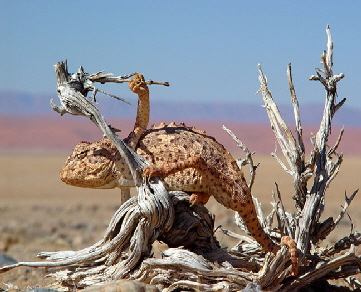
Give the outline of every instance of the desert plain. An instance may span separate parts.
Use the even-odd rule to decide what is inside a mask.
[[[36,254],[43,251],[77,250],[91,245],[101,239],[112,216],[119,206],[120,202],[120,190],[98,190],[86,189],[69,186],[61,182],[59,178],[59,172],[67,156],[67,152],[57,153],[50,153],[38,152],[28,153],[9,151],[2,151],[0,157],[0,253],[8,255],[19,261],[37,261]],[[253,194],[261,201],[264,214],[268,215],[271,210],[272,191],[276,191],[275,182],[278,184],[286,209],[291,211],[295,210],[292,198],[293,191],[291,178],[270,155],[254,155],[255,162],[260,164],[257,170],[256,179],[253,189]],[[360,187],[360,174],[361,156],[349,156],[345,155],[341,170],[327,191],[323,219],[330,216],[337,217],[344,203],[345,195],[349,196]],[[22,291],[34,287],[46,287],[52,283],[54,279],[45,277],[50,271],[43,268],[25,268],[21,267],[0,275],[0,286],[8,291]],[[352,228],[359,230],[361,226],[361,219],[359,207],[361,202],[361,194],[355,198],[350,207],[348,213],[334,232],[329,235],[326,241],[330,245],[349,233]],[[212,199],[206,206],[216,217],[215,227],[221,225],[225,228],[235,232],[242,233],[234,223],[234,212],[221,207]],[[218,230],[215,234],[223,247],[232,247],[238,242]],[[159,244],[154,244],[154,254],[158,253],[167,246]],[[247,167],[243,170],[248,173]]]
[[[0,255],[7,255],[18,261],[38,261],[36,255],[40,252],[47,251],[78,250],[92,245],[102,238],[111,218],[120,205],[120,190],[98,190],[78,188],[64,184],[59,177],[59,172],[75,144],[84,140],[93,141],[102,138],[100,131],[90,122],[78,117],[50,115],[38,116],[8,116],[0,116],[0,195]],[[252,193],[262,204],[263,214],[268,215],[271,210],[272,192],[276,191],[275,183],[277,183],[286,209],[294,213],[292,179],[270,154],[273,150],[282,158],[281,150],[277,148],[274,136],[268,124],[225,123],[249,148],[251,152],[255,151],[253,158],[255,164],[260,163],[258,167]],[[349,196],[360,187],[360,178],[361,152],[358,146],[361,142],[361,128],[346,128],[339,150],[344,153],[344,160],[339,173],[326,193],[325,208],[322,218],[337,217],[341,211],[345,196]],[[41,268],[29,268],[21,267],[0,275],[0,287],[8,291],[22,291],[35,287],[49,287],[54,280],[45,276],[52,271]],[[239,241],[222,233],[217,226],[239,233],[243,233],[234,223],[234,212],[223,207],[211,199],[206,206],[215,216],[216,237],[223,247],[233,247]],[[324,244],[331,244],[353,231],[361,229],[361,217],[359,208],[361,201],[361,193],[355,198],[348,210],[348,214],[326,240]],[[192,121],[185,124],[204,130],[220,142],[237,158],[244,158],[244,154],[235,143],[222,129],[223,122],[209,121]],[[135,121],[123,119],[114,119],[109,122],[117,128],[122,129],[120,136],[124,137],[133,127]],[[304,126],[304,139],[306,146],[306,159],[311,147],[310,139],[317,130],[317,126]],[[341,127],[333,127],[329,145],[334,145]],[[154,254],[158,255],[167,247],[163,244],[155,243],[153,249]],[[243,170],[248,179],[249,170],[246,165]],[[159,120],[151,122],[157,124]]]

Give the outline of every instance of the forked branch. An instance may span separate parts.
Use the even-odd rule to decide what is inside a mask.
[[[304,207],[300,215],[299,226],[296,233],[296,238],[298,246],[305,254],[310,247],[311,238],[316,222],[318,222],[324,208],[324,200],[325,192],[330,182],[335,176],[342,160],[338,160],[335,164],[327,152],[327,146],[329,135],[331,131],[331,123],[333,116],[336,111],[344,102],[340,104],[336,105],[337,90],[337,82],[343,78],[344,74],[333,75],[333,44],[330,32],[328,25],[326,29],[327,37],[327,50],[323,52],[320,63],[324,65],[323,69],[319,69],[316,75],[310,77],[311,80],[318,80],[324,85],[326,92],[326,97],[325,106],[321,123],[317,133],[314,148],[310,156],[312,160],[307,164],[314,165],[313,174],[314,180]],[[322,77],[321,73],[325,74]]]
[[[337,103],[337,84],[344,76],[343,72],[333,76],[333,43],[328,25],[326,29],[327,37],[327,48],[321,56],[322,69],[317,69],[316,75],[311,76],[309,80],[317,80],[322,83],[326,91],[326,98],[324,111],[315,142],[308,161],[305,160],[306,153],[303,141],[301,121],[299,113],[299,107],[293,83],[290,63],[288,67],[287,72],[289,88],[294,111],[297,140],[283,119],[274,101],[268,86],[267,79],[259,65],[261,89],[260,88],[272,129],[288,165],[286,166],[278,156],[274,155],[284,170],[292,175],[295,191],[294,197],[298,213],[293,218],[288,220],[288,224],[282,224],[289,227],[293,219],[295,228],[295,240],[300,253],[301,265],[306,265],[308,269],[314,267],[314,272],[308,272],[292,283],[290,288],[295,289],[307,282],[313,281],[320,277],[324,277],[335,267],[344,266],[348,261],[357,267],[348,270],[350,274],[338,275],[340,277],[346,277],[353,273],[357,273],[360,266],[360,259],[351,253],[345,258],[336,258],[330,261],[324,258],[316,260],[319,255],[315,244],[324,239],[331,233],[343,217],[350,203],[356,194],[356,190],[350,197],[345,199],[345,205],[337,219],[328,218],[323,222],[318,222],[324,209],[325,195],[326,190],[338,173],[344,156],[336,152],[342,138],[343,128],[334,146],[330,148],[327,145],[331,131],[331,124],[334,114],[344,103],[346,98]],[[352,233],[345,241],[360,244],[360,241],[352,241]],[[281,214],[275,208],[273,212],[287,218],[281,213],[286,213],[280,208]],[[313,177],[313,184],[308,189],[307,182]],[[313,263],[305,261],[308,256],[313,256]],[[315,265],[316,262],[326,262],[327,264],[320,266]],[[315,250],[315,255],[311,250],[312,245]],[[286,288],[280,291],[291,291]]]

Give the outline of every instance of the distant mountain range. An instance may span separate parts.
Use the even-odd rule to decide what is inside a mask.
[[[55,103],[59,104],[58,97],[49,95],[34,95],[9,92],[0,92],[0,151],[14,151],[69,152],[76,143],[84,140],[93,141],[102,138],[102,133],[86,118],[67,115],[62,117],[51,109],[49,102],[50,98],[54,98]],[[259,154],[269,154],[276,150],[276,140],[270,126],[266,112],[263,107],[246,103],[182,102],[176,102],[161,101],[153,99],[151,103],[151,122],[156,124],[162,121],[169,123],[173,121],[177,123],[183,122],[190,126],[195,126],[213,136],[230,151],[238,155],[242,153],[233,140],[222,129],[222,125],[226,125],[230,129],[252,150]],[[339,150],[350,155],[361,155],[361,111],[345,106],[335,115],[330,142],[330,146],[335,143],[341,126],[345,125],[346,130]],[[130,106],[108,97],[98,96],[98,106],[108,122],[113,126],[122,130],[119,136],[124,137],[132,130],[136,109],[136,104]],[[316,133],[320,122],[323,105],[301,105],[301,118],[303,123],[305,148],[310,150],[312,133]],[[293,111],[291,106],[280,106],[280,110],[289,126],[294,129]],[[128,100],[134,100],[131,96]]]
[[[243,102],[234,103],[224,102],[178,101],[178,102],[159,100],[153,98],[151,102],[151,114],[152,118],[170,121],[182,121],[193,120],[235,122],[268,124],[268,118],[265,109],[260,105]],[[49,105],[49,100],[54,97],[55,103],[59,103],[56,94],[31,94],[18,92],[0,91],[0,115],[26,115],[49,114],[53,112]],[[136,106],[136,101],[130,106],[107,96],[99,94],[97,97],[98,106],[104,115],[111,118],[131,118],[135,116]],[[361,109],[348,107],[347,103],[337,112],[334,118],[334,125],[342,125],[354,127],[361,127]],[[300,108],[302,123],[305,125],[312,125],[319,124],[323,109],[323,104],[301,104]],[[290,104],[288,105],[278,105],[287,123],[294,123],[293,110]],[[133,96],[126,99],[133,102]]]

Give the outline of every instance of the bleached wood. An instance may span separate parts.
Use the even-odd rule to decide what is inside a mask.
[[[333,45],[329,28],[327,26],[327,48],[321,57],[322,68],[309,79],[320,81],[326,91],[325,109],[308,160],[305,151],[299,106],[292,78],[291,64],[287,69],[287,75],[296,126],[295,136],[282,117],[268,87],[267,79],[259,65],[260,90],[272,128],[286,163],[274,153],[274,157],[291,177],[294,187],[294,198],[297,211],[293,215],[283,207],[280,190],[277,184],[272,213],[265,218],[262,212],[261,205],[255,200],[260,222],[268,233],[277,240],[284,234],[292,236],[296,241],[299,252],[300,274],[290,278],[289,251],[285,246],[275,255],[265,254],[253,239],[243,236],[237,236],[242,241],[229,251],[221,248],[214,236],[214,218],[202,204],[189,208],[187,194],[180,192],[168,193],[160,179],[144,180],[140,172],[148,163],[131,150],[114,132],[94,104],[96,90],[93,82],[127,82],[131,75],[114,77],[110,74],[86,74],[81,66],[76,74],[69,74],[66,62],[56,63],[57,89],[61,106],[57,106],[51,101],[52,108],[61,114],[83,115],[93,121],[113,143],[128,163],[137,186],[138,197],[127,200],[115,213],[102,239],[90,247],[77,251],[43,252],[38,255],[42,262],[23,262],[0,268],[0,273],[19,266],[38,267],[58,267],[52,275],[63,289],[73,290],[89,287],[109,292],[121,288],[122,284],[114,279],[129,279],[152,285],[145,288],[151,291],[156,287],[162,291],[198,290],[203,291],[280,291],[294,291],[312,282],[343,277],[355,286],[359,284],[351,277],[361,271],[361,259],[356,256],[354,246],[361,245],[361,233],[353,233],[324,249],[316,245],[332,232],[345,214],[357,191],[349,197],[345,196],[345,205],[336,219],[330,218],[319,222],[325,203],[325,194],[328,186],[336,177],[344,157],[337,152],[343,133],[342,129],[334,147],[327,146],[333,115],[345,102],[345,98],[337,103],[337,84],[345,74],[333,75]],[[251,172],[250,189],[253,183],[257,166],[253,164],[252,152],[231,131],[223,127],[246,153],[245,163],[250,163]],[[151,244],[157,239],[167,243],[171,248],[165,251],[161,260],[151,257]],[[134,291],[141,291],[146,287],[133,283]],[[91,98],[86,98],[88,91],[93,91]],[[168,84],[148,82],[154,84]]]
[[[258,166],[259,165],[254,165],[253,159],[252,156],[254,153],[250,152],[248,148],[232,131],[223,125],[223,130],[225,130],[245,153],[246,155],[246,159],[243,159],[240,164],[241,164],[240,168],[244,165],[249,165],[250,171],[250,179],[248,185],[249,189],[251,190],[254,183],[255,178],[256,174],[256,170]]]
[[[331,129],[331,124],[334,114],[345,102],[344,98],[338,103],[336,102],[337,92],[337,83],[344,77],[344,73],[333,75],[333,46],[329,26],[326,30],[327,38],[327,48],[321,56],[322,69],[318,69],[316,75],[311,76],[309,80],[316,80],[322,83],[326,91],[325,107],[319,129],[315,137],[314,146],[307,162],[305,158],[306,155],[302,135],[301,119],[299,113],[299,107],[293,83],[290,63],[288,67],[287,72],[289,87],[295,116],[297,138],[294,137],[291,131],[284,121],[278,109],[268,88],[267,79],[259,65],[261,89],[260,89],[274,134],[287,162],[287,167],[275,153],[273,155],[284,170],[292,176],[295,192],[294,196],[297,213],[291,217],[285,216],[285,211],[281,208],[275,212],[287,222],[286,226],[295,226],[294,238],[298,246],[301,265],[309,265],[304,259],[310,255],[318,257],[317,246],[313,246],[325,238],[331,233],[340,221],[357,191],[352,194],[350,198],[346,198],[345,206],[336,220],[329,218],[320,224],[319,220],[325,206],[325,194],[328,187],[337,175],[344,156],[336,152],[342,138],[343,128],[333,148],[328,148],[328,140]],[[344,265],[342,257],[330,259],[320,258],[320,262],[332,263],[326,267],[334,267],[333,265]],[[320,273],[316,272],[307,278],[308,282],[314,281],[318,278],[327,274],[331,271],[323,267]],[[358,265],[359,258],[353,255],[346,259]],[[293,230],[286,227],[285,232],[292,236]],[[355,235],[351,234],[343,240],[347,242]],[[298,288],[305,284],[302,279],[300,286],[293,286]],[[313,268],[317,271],[321,268],[313,266]],[[357,268],[350,271],[356,274]],[[308,182],[312,177],[313,183]],[[283,291],[292,291],[286,289]]]

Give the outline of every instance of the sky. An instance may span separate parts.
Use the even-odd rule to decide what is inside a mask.
[[[141,71],[147,79],[170,82],[170,88],[152,85],[151,94],[153,99],[173,101],[232,102],[244,102],[262,104],[261,96],[254,93],[259,89],[257,63],[261,64],[263,71],[268,76],[269,86],[277,103],[290,103],[286,75],[287,64],[291,62],[296,91],[300,104],[323,102],[325,94],[320,83],[307,80],[319,65],[320,55],[326,47],[326,24],[330,25],[334,46],[334,73],[343,73],[347,76],[337,85],[340,98],[347,98],[347,105],[361,109],[361,100],[358,92],[361,44],[361,31],[359,23],[361,8],[361,1],[226,1],[141,1],[82,1],[39,1],[1,1],[0,18],[0,90],[38,93],[55,94],[55,78],[53,66],[57,61],[68,59],[69,72],[75,72],[81,64],[86,72],[93,73],[101,70],[118,75]],[[101,89],[123,97],[131,96],[126,86],[118,84],[109,86],[99,85]]]

